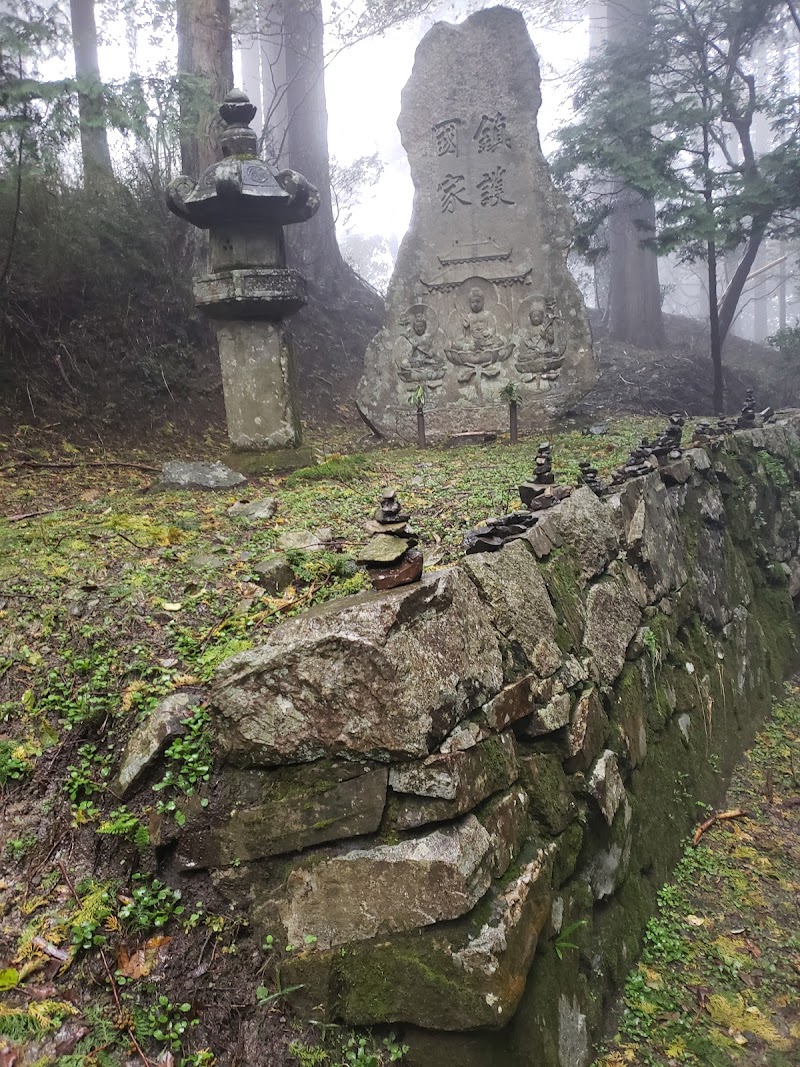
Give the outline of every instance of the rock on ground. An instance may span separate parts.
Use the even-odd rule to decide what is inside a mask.
[[[191,489],[215,490],[228,489],[243,485],[248,480],[241,474],[232,470],[220,462],[176,461],[169,461],[164,465],[160,479],[151,487],[152,491]]]

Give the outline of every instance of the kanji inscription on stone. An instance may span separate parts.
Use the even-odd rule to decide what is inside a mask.
[[[441,157],[451,154],[459,157],[459,143],[458,139],[461,120],[457,118],[453,118],[437,123],[432,127],[434,135],[437,156]]]
[[[579,290],[566,265],[574,228],[566,198],[553,184],[540,144],[536,116],[541,102],[538,60],[522,14],[509,6],[483,7],[458,24],[437,21],[418,46],[412,75],[403,91],[399,127],[414,184],[413,212],[409,229],[401,245],[387,299],[387,323],[368,347],[358,395],[359,407],[387,437],[403,440],[413,428],[414,398],[424,396],[426,431],[444,436],[487,427],[494,433],[507,429],[509,387],[519,391],[521,425],[533,429],[559,417],[590,389],[597,375],[587,318]]]
[[[502,147],[511,148],[506,126],[506,117],[498,110],[493,116],[483,114],[473,139],[478,142],[478,153],[493,152]]]
[[[457,204],[469,206],[472,202],[465,197],[466,191],[465,178],[464,174],[454,175],[448,172],[439,184],[438,189],[441,202],[441,209],[443,213],[454,213]]]
[[[513,205],[515,201],[504,198],[506,169],[502,167],[498,167],[493,170],[485,173],[477,184],[477,188],[480,193],[480,200],[481,206],[496,206],[500,204]]]

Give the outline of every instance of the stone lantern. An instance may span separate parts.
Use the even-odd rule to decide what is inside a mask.
[[[176,177],[167,190],[167,204],[176,215],[210,233],[209,271],[194,280],[195,303],[215,322],[222,372],[229,437],[235,449],[260,451],[297,447],[301,442],[301,427],[294,400],[291,343],[283,321],[306,303],[306,279],[286,265],[283,225],[309,220],[319,208],[319,192],[300,175],[292,170],[275,171],[258,156],[257,135],[249,126],[257,110],[242,91],[235,89],[228,94],[219,110],[225,125],[220,137],[223,159],[206,170],[198,182],[187,176]]]

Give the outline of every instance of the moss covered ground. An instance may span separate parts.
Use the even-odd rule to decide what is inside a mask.
[[[319,464],[285,477],[253,477],[244,491],[148,493],[165,458],[218,459],[225,443],[211,438],[182,445],[157,437],[148,448],[124,452],[87,444],[77,450],[57,432],[23,428],[0,444],[0,1063],[96,1067],[129,1062],[195,1065],[240,1062],[339,1064],[349,1051],[356,1062],[375,1067],[396,1052],[381,1043],[345,1047],[351,1038],[298,1031],[287,1014],[279,962],[285,946],[257,941],[241,918],[229,911],[204,877],[180,901],[161,881],[153,834],[159,820],[179,819],[187,797],[197,796],[212,769],[206,685],[220,660],[263,639],[278,622],[318,602],[362,589],[366,583],[351,562],[384,484],[395,484],[419,531],[429,568],[458,558],[464,531],[487,516],[516,506],[516,484],[531,474],[537,442],[447,451],[381,448],[339,453],[318,449]],[[185,736],[174,743],[154,780],[124,804],[108,787],[131,728],[148,716],[159,699],[177,688],[192,695]],[[620,462],[640,436],[658,427],[651,419],[614,423],[603,437],[561,434],[553,439],[560,481],[574,481],[580,459],[593,459],[605,472]],[[332,539],[326,552],[290,555],[295,580],[279,597],[266,594],[253,570],[287,529],[330,527]],[[275,519],[253,522],[227,514],[235,500],[268,497],[279,501]]]
[[[657,913],[649,922],[641,961],[628,977],[618,1020],[619,1030],[593,1066],[686,1067],[792,1067],[800,1062],[800,686],[796,680],[776,707],[774,715],[734,774],[723,811],[736,816],[715,821],[695,844],[689,843],[670,882],[659,891]]]
[[[11,1066],[107,1067],[130,1063],[188,1066],[266,1062],[272,1065],[352,1062],[378,1067],[398,1052],[377,1040],[297,1027],[288,1011],[280,968],[284,947],[254,937],[243,919],[226,908],[203,876],[180,899],[161,881],[153,835],[159,819],[179,819],[186,797],[196,796],[211,773],[212,747],[206,686],[220,660],[263,639],[278,622],[316,603],[364,588],[364,579],[351,562],[384,484],[395,485],[418,530],[429,569],[460,557],[463,532],[486,517],[516,507],[516,483],[531,474],[537,441],[452,450],[378,448],[339,455],[321,450],[321,465],[288,476],[253,478],[244,491],[147,493],[164,458],[217,458],[223,444],[211,439],[181,448],[157,443],[134,452],[71,446],[52,431],[21,430],[0,442],[0,1065]],[[131,728],[146,718],[160,698],[177,689],[191,693],[186,735],[172,745],[157,777],[125,804],[112,794],[108,785]],[[565,433],[552,437],[558,481],[575,482],[580,459],[592,459],[604,475],[621,462],[643,434],[653,434],[663,420],[614,421],[602,437]],[[257,581],[254,566],[274,549],[282,531],[328,526],[333,534],[326,552],[291,554],[295,580],[280,596],[270,596]],[[279,501],[275,519],[254,522],[227,514],[235,500],[268,497]]]

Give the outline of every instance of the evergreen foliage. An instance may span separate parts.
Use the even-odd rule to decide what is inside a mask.
[[[653,0],[647,34],[634,40],[607,46],[582,69],[575,97],[576,121],[560,131],[561,148],[556,161],[557,176],[570,189],[579,219],[578,249],[590,258],[602,251],[602,227],[620,190],[628,188],[657,203],[657,231],[650,240],[659,253],[675,252],[687,262],[726,252],[740,254],[739,264],[719,306],[721,341],[729,329],[753,260],[764,238],[796,236],[800,217],[800,109],[792,84],[791,51],[780,43],[790,40],[795,29],[783,0]],[[758,123],[767,129],[771,147],[760,154],[755,146]]]

